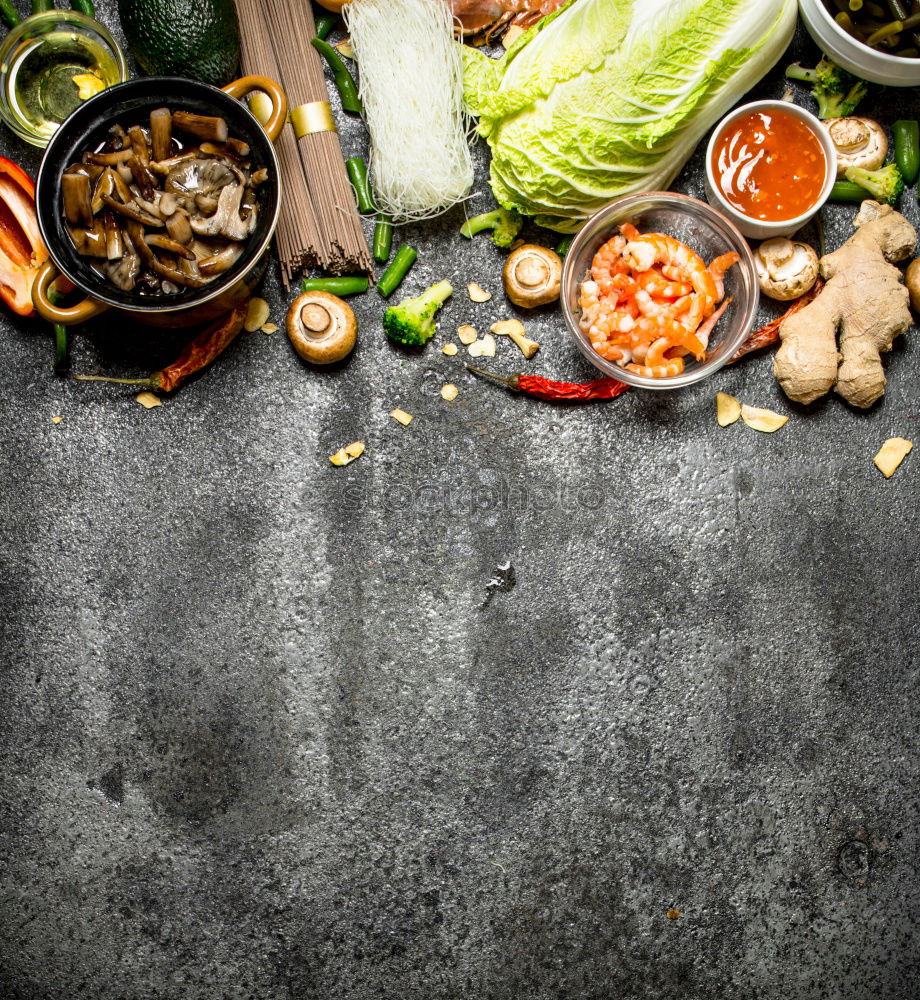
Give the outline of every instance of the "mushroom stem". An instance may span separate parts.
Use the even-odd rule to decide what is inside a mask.
[[[222,143],[226,142],[228,135],[228,127],[224,118],[213,116],[205,116],[183,111],[176,111],[173,115],[173,125],[178,129],[207,141]]]
[[[150,114],[150,133],[152,152],[153,161],[163,161],[169,156],[172,136],[172,114],[166,107],[153,110]]]
[[[106,255],[109,261],[120,259],[124,253],[124,242],[121,230],[116,221],[113,213],[107,209],[103,218],[105,237]]]
[[[61,180],[64,212],[67,221],[70,225],[89,227],[93,225],[93,216],[90,179],[87,175],[80,173],[64,173]]]

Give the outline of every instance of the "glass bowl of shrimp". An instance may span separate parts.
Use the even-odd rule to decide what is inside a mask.
[[[568,330],[585,357],[606,374],[633,386],[657,390],[681,388],[702,380],[725,365],[748,336],[754,325],[759,295],[756,271],[750,247],[732,222],[705,202],[673,192],[651,192],[619,198],[589,219],[574,240],[565,258],[561,300]]]

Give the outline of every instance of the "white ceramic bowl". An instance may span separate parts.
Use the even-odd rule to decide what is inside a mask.
[[[808,32],[819,47],[840,66],[859,77],[875,83],[897,87],[920,86],[920,60],[898,57],[876,51],[855,39],[838,26],[821,0],[799,0],[800,14]]]
[[[706,150],[706,194],[708,202],[729,218],[745,236],[751,239],[764,240],[776,237],[793,235],[813,217],[827,200],[836,179],[837,167],[837,157],[835,148],[827,130],[815,116],[790,102],[767,100],[742,105],[734,110],[719,123],[713,132]],[[775,221],[765,221],[748,217],[729,204],[718,189],[712,169],[712,161],[714,149],[723,132],[738,119],[756,111],[774,111],[778,110],[799,119],[814,132],[824,150],[826,161],[826,173],[825,182],[818,200],[808,212],[789,220]]]

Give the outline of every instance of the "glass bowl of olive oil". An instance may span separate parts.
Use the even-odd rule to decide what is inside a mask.
[[[30,16],[10,30],[0,46],[0,117],[22,140],[44,148],[58,127],[77,107],[103,89],[128,79],[126,59],[116,41],[104,26],[90,17],[75,11],[54,9]]]

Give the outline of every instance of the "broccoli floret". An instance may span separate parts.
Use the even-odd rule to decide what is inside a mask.
[[[509,248],[518,235],[523,225],[523,219],[518,211],[500,207],[494,211],[482,214],[466,221],[460,230],[461,235],[470,239],[476,234],[485,230],[492,230],[491,239],[495,246],[502,248]]]
[[[452,294],[453,289],[449,281],[441,281],[430,287],[417,297],[404,299],[397,304],[388,308],[384,314],[383,325],[385,333],[391,340],[404,346],[415,347],[423,346],[436,332],[434,317],[445,300]]]
[[[787,67],[786,74],[788,78],[812,84],[812,94],[818,103],[818,117],[822,119],[848,116],[853,112],[868,90],[866,83],[855,78],[825,56],[814,69],[807,69],[796,63]]]
[[[850,167],[845,172],[846,179],[863,187],[878,201],[882,203],[895,204],[904,188],[904,181],[900,171],[895,163],[891,163],[875,171],[857,167]]]
[[[850,76],[846,71],[824,56],[814,69],[808,69],[797,63],[793,64],[786,68],[785,75],[789,78],[818,85],[830,93],[839,93],[846,89],[849,84]]]
[[[856,81],[846,92],[839,94],[830,94],[815,92],[815,96],[818,102],[818,117],[823,120],[849,116],[854,112],[857,106],[867,93],[867,85],[862,81]]]

